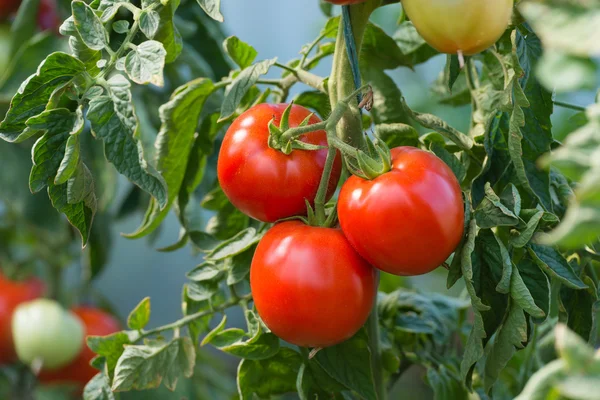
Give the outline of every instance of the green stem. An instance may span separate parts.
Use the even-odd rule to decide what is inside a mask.
[[[159,334],[163,332],[179,329],[197,320],[206,316],[221,312],[244,301],[248,301],[252,299],[252,295],[243,296],[231,299],[221,305],[210,310],[203,311],[189,315],[175,322],[150,330],[143,332],[137,340],[141,340],[150,336]]]
[[[344,99],[355,90],[355,85],[352,70],[346,50],[344,30],[340,24],[336,41],[336,47],[334,52],[332,70],[328,85],[331,108],[333,109],[340,100]],[[341,139],[357,148],[362,148],[364,145],[364,140],[362,128],[362,122],[356,100],[354,100],[337,127],[337,134]],[[366,29],[369,18],[373,11],[381,4],[381,0],[370,0],[366,2],[350,6],[350,13],[356,48],[360,54],[364,33]]]
[[[335,159],[337,155],[337,149],[333,146],[329,146],[326,161],[321,179],[317,193],[315,199],[315,212],[317,219],[318,223],[320,226],[324,225],[327,219],[325,209],[325,205],[331,174]]]
[[[326,129],[328,121],[323,121],[318,123],[292,128],[283,133],[282,137],[282,141],[286,142],[305,134],[316,131]]]
[[[581,106],[575,105],[569,103],[558,101],[554,101],[554,105],[565,108],[577,111],[586,111],[586,108]]]
[[[379,400],[386,400],[387,396],[382,368],[380,343],[379,322],[377,310],[377,297],[376,295],[372,310],[367,323],[368,340],[371,353],[371,363],[376,392]]]

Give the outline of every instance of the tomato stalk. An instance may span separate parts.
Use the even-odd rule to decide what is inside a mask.
[[[336,46],[333,58],[332,70],[328,84],[331,108],[333,109],[339,101],[345,98],[354,91],[356,87],[352,70],[351,64],[348,57],[346,47],[346,36],[344,30],[340,26],[336,41]],[[341,139],[355,147],[360,148],[365,146],[362,128],[362,123],[357,101],[353,101],[337,127],[337,134]],[[362,43],[365,30],[371,14],[381,3],[381,0],[371,0],[364,3],[349,6],[349,15],[354,37],[355,48],[359,54]]]

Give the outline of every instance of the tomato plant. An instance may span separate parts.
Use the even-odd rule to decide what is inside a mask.
[[[42,371],[40,378],[41,382],[57,384],[66,383],[77,383],[81,388],[97,374],[98,370],[92,367],[90,363],[95,356],[95,354],[88,346],[84,346],[76,358],[67,365],[59,369],[51,371]],[[114,333],[120,330],[120,323],[111,315],[101,310],[91,307],[76,307],[70,311],[79,318],[84,326],[84,333],[85,337],[94,336],[106,336]]]
[[[377,281],[376,273],[352,248],[339,229],[306,226],[301,222],[291,221],[276,225],[261,239],[253,259],[250,271],[250,282],[257,311],[267,326],[281,338],[296,345],[310,347],[327,347],[351,338],[365,322],[370,312],[376,291]],[[328,243],[327,249],[322,247],[321,243]]]
[[[6,364],[14,361],[16,357],[12,336],[11,324],[13,313],[16,307],[23,303],[33,300],[42,296],[45,290],[45,285],[40,279],[32,278],[19,282],[12,281],[1,275],[0,276],[0,364]]]
[[[4,276],[42,276],[49,300],[18,306],[14,332],[0,344],[2,351],[13,338],[22,361],[7,360],[0,369],[0,398],[36,398],[102,400],[299,398],[304,399],[477,399],[592,398],[598,385],[600,230],[598,147],[599,118],[598,7],[595,1],[306,0],[291,14],[288,6],[274,2],[269,16],[252,4],[228,5],[220,1],[40,0],[40,6],[61,12],[60,36],[38,29],[38,19],[51,15],[29,6],[3,20],[0,78],[0,263]],[[298,51],[287,45],[318,28]],[[121,326],[98,309],[128,317]],[[268,27],[286,26],[265,37]],[[73,304],[89,304],[70,313]]]
[[[75,359],[83,347],[84,338],[83,327],[81,321],[62,308],[59,304],[51,300],[39,299],[20,304],[15,310],[12,320],[12,331],[15,348],[18,358],[26,364],[36,363],[42,368],[50,370],[62,367]]]
[[[452,54],[460,52],[466,55],[476,54],[492,46],[506,30],[512,14],[513,0],[496,0],[481,1],[463,0],[459,1],[443,0],[431,0],[427,1],[413,0],[403,0],[402,5],[406,13],[425,40],[432,46],[441,52]]]
[[[327,150],[310,151],[306,150],[293,150],[289,155],[269,147],[269,124],[271,120],[278,126],[287,104],[261,104],[251,108],[236,119],[227,131],[219,154],[218,169],[219,182],[223,190],[233,204],[244,213],[256,219],[267,222],[271,222],[296,215],[306,215],[306,201],[313,203],[315,198],[327,156]],[[293,105],[289,115],[289,128],[297,127],[309,116],[308,124],[315,124],[321,120],[304,107]],[[321,130],[303,135],[300,141],[319,146],[327,146],[326,132]],[[327,200],[332,196],[341,172],[341,160],[336,159],[327,192]]]
[[[367,180],[357,177],[351,177],[344,185],[340,194],[338,208],[340,223],[344,233],[357,251],[372,265],[387,272],[398,275],[418,275],[427,273],[441,265],[454,251],[463,237],[464,208],[460,186],[452,170],[441,160],[434,155],[415,148],[399,147],[392,150],[392,170],[372,180]]]

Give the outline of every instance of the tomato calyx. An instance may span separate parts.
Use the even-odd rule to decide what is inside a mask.
[[[279,127],[275,121],[275,116],[269,123],[269,137],[268,146],[289,156],[294,149],[311,151],[324,149],[327,147],[306,143],[296,138],[301,135],[326,128],[327,121],[309,125],[309,121],[313,117],[313,113],[309,114],[296,128],[290,129],[289,122],[289,118],[293,105],[293,101],[286,108],[281,117]]]

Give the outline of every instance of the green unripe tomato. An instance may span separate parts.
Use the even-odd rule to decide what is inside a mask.
[[[481,52],[495,43],[502,35],[507,28],[512,14],[513,0],[402,0],[402,5],[407,15],[423,38],[433,47],[442,53],[456,54],[460,51],[465,55],[471,55]]]
[[[55,301],[46,299],[39,299],[19,305],[13,314],[12,323],[13,338],[17,355],[20,360],[29,365],[34,362],[41,362],[43,370],[52,370],[66,365],[76,358],[83,348],[84,342],[84,328],[79,318],[68,311]]]

